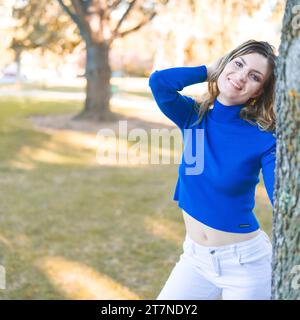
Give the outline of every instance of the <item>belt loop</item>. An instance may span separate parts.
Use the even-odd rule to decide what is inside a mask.
[[[241,266],[242,264],[240,260],[241,258],[240,251],[239,253],[238,249],[236,245],[234,245],[234,250],[237,257],[238,262]]]
[[[221,275],[220,264],[219,257],[215,254],[215,250],[211,250],[210,253],[214,269],[216,275],[219,276]]]
[[[220,277],[221,274],[220,261],[218,256],[216,254],[215,258],[216,256],[217,264],[217,273]]]

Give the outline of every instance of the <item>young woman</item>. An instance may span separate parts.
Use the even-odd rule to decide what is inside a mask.
[[[154,98],[161,111],[180,128],[183,136],[184,150],[179,168],[179,174],[173,199],[178,202],[178,206],[182,209],[186,230],[182,253],[160,293],[156,299],[228,299],[271,299],[271,270],[272,244],[267,234],[261,229],[253,211],[255,204],[255,189],[258,182],[261,168],[264,182],[272,207],[275,172],[276,146],[274,102],[275,72],[277,57],[274,52],[274,47],[266,42],[249,40],[239,46],[209,66],[183,67],[171,68],[153,72],[148,81]],[[208,80],[208,91],[199,102],[178,92],[187,86]],[[195,165],[186,160],[188,149],[197,161],[203,163],[202,169],[195,170]]]

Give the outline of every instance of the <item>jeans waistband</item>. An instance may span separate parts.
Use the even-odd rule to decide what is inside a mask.
[[[251,239],[231,244],[219,246],[207,246],[201,245],[193,240],[186,232],[185,242],[188,244],[188,243],[193,244],[193,249],[200,253],[211,253],[212,251],[222,253],[232,252],[236,250],[240,250],[247,249],[252,247],[256,247],[262,241],[270,242],[269,236],[261,229],[259,229],[259,233]]]

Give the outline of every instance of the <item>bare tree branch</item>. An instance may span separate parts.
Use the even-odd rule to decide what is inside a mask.
[[[112,32],[112,38],[115,38],[115,33],[116,35],[121,25],[135,4],[137,0],[133,0],[129,5],[127,9],[119,21],[116,27],[115,28]]]
[[[82,5],[81,1],[79,0],[71,0],[71,4],[72,3],[78,18],[80,21],[84,32],[87,37],[87,41],[91,41],[92,43],[92,31],[90,27],[90,26],[86,20],[86,14],[85,9]]]
[[[77,23],[80,22],[75,20],[78,20],[76,15],[73,13],[71,11],[68,6],[64,4],[63,0],[57,0],[66,13]]]
[[[120,33],[116,33],[109,41],[110,45],[116,38],[120,38],[123,37],[128,34],[139,29],[144,25],[153,19],[153,17],[157,15],[157,12],[153,12],[149,17],[149,18],[145,20],[138,25],[133,28]]]
[[[99,35],[103,32],[105,26],[109,24],[110,17],[113,10],[119,6],[122,2],[121,0],[112,1],[110,5],[104,0],[89,0],[85,1],[81,0],[70,0],[73,7],[66,5],[63,0],[57,0],[63,8],[77,25],[83,38],[84,38],[86,42],[91,44],[96,41],[100,41],[100,37],[93,31],[89,22],[89,16],[93,15],[97,15],[100,20]],[[128,2],[128,6],[121,18],[119,20],[115,28],[110,32],[110,38],[104,40],[111,45],[114,39],[123,37],[128,34],[139,29],[151,20],[158,13],[155,11],[148,13],[148,14],[144,12],[147,17],[135,27],[119,33],[122,23],[126,20],[132,9],[142,0],[133,0]],[[170,0],[161,0],[161,3],[165,4]],[[143,9],[141,5],[138,9]]]
[[[98,12],[100,16],[100,20],[102,21],[105,20],[108,14],[109,10],[108,5],[106,0],[102,1],[104,0],[99,0],[98,8],[99,6]]]
[[[111,13],[122,1],[123,0],[118,0],[116,1],[111,5],[109,6],[108,7]]]
[[[72,12],[69,7],[65,4],[63,0],[57,0],[58,2],[66,13],[69,15],[76,24],[77,25],[82,36],[87,42],[91,42],[91,37],[84,25],[84,21],[82,21],[81,17],[75,13]]]

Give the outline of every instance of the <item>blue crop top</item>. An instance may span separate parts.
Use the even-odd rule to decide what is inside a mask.
[[[199,124],[193,124],[198,118],[194,99],[179,93],[184,87],[207,80],[207,69],[205,65],[193,67],[175,67],[153,72],[149,78],[149,84],[153,96],[161,111],[181,129],[183,140],[183,151],[181,161],[178,170],[178,177],[173,198],[182,209],[197,220],[213,228],[227,232],[246,233],[254,231],[260,227],[253,211],[255,204],[255,190],[259,180],[259,174],[261,168],[266,191],[273,207],[273,200],[276,152],[276,137],[274,132],[267,132],[239,117],[239,113],[244,105],[225,105],[216,99]]]

